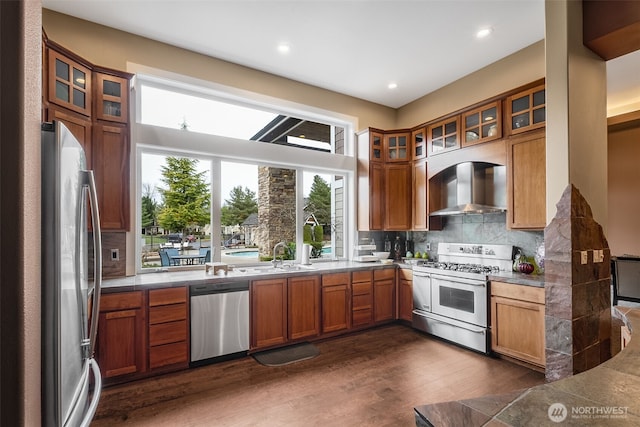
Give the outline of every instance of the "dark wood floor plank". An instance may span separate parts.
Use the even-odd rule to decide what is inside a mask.
[[[544,375],[520,366],[469,351],[400,325],[391,325],[316,343],[321,353],[316,358],[280,367],[265,367],[249,357],[107,388],[103,392],[93,426],[97,427],[118,425],[143,427],[210,426],[341,426],[349,425],[408,426],[414,425],[413,407],[424,404],[503,393],[544,383]]]

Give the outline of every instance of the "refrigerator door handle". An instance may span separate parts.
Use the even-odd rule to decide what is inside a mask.
[[[79,427],[89,427],[90,424],[96,412],[99,401],[100,393],[102,386],[102,381],[101,374],[99,368],[95,359],[91,358],[89,361],[89,365],[93,374],[94,378],[94,392],[92,396],[92,400],[89,406],[86,411],[85,415]]]
[[[86,173],[86,182],[88,186],[91,209],[91,214],[93,230],[94,266],[94,279],[93,300],[90,329],[88,353],[86,357],[92,359],[94,356],[96,342],[100,303],[100,299],[102,282],[102,248],[100,222],[99,213],[97,192],[95,183],[95,179],[93,171],[89,170],[84,172]],[[98,364],[94,362],[96,368]]]

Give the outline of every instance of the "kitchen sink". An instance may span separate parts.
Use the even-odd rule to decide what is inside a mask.
[[[260,266],[246,267],[235,270],[248,273],[281,273],[299,271],[315,270],[315,267],[311,265],[294,264],[292,265],[285,265],[276,267],[272,266]]]

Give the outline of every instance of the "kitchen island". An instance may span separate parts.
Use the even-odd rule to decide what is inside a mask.
[[[640,401],[638,397],[640,390],[640,339],[630,340],[627,346],[618,354],[611,359],[588,371],[550,383],[504,395],[488,396],[472,399],[423,405],[414,408],[417,427],[436,426],[477,426],[490,425],[511,426],[534,425],[568,425],[573,426],[596,425],[610,425],[635,426],[640,425]],[[614,307],[612,315],[630,328],[640,326],[640,308]]]

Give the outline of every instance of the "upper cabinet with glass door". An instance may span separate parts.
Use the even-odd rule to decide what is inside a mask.
[[[541,85],[511,96],[507,100],[507,104],[509,124],[511,134],[515,134],[539,128],[544,127],[546,123],[545,86]]]
[[[128,103],[129,79],[99,72],[95,72],[96,112],[97,119],[126,123],[128,122]]]
[[[460,130],[459,115],[433,124],[428,127],[428,137],[427,141],[428,145],[429,155],[436,154],[460,148],[459,128]]]
[[[54,50],[48,48],[48,101],[87,116],[91,116],[91,73],[90,69]]]
[[[464,147],[497,139],[502,138],[501,102],[498,100],[485,105],[462,114],[462,146]]]
[[[411,135],[408,131],[404,133],[399,133],[385,134],[384,139],[384,144],[386,151],[386,160],[391,162],[400,161],[408,161],[411,157],[410,139]]]
[[[421,159],[426,157],[427,146],[426,145],[426,128],[423,127],[412,131],[411,137],[413,150],[412,155],[413,160]]]

